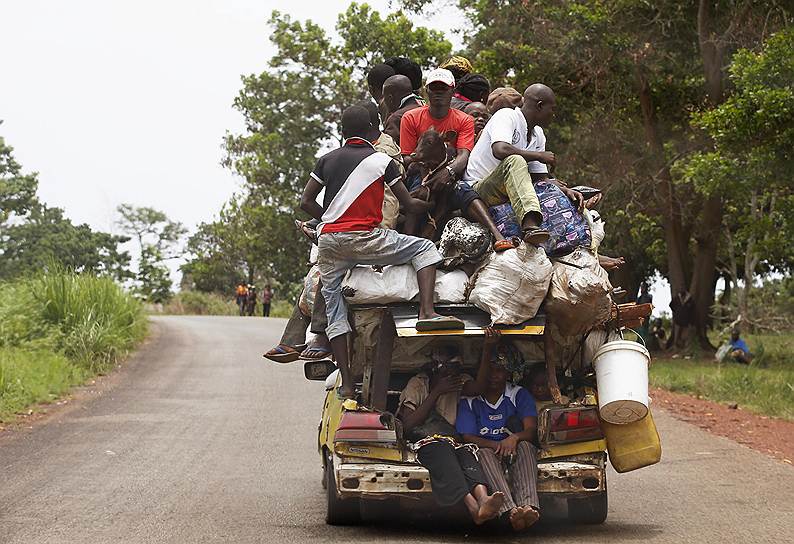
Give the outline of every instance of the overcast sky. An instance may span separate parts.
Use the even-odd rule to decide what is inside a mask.
[[[3,53],[0,92],[0,133],[15,150],[15,155],[26,171],[39,171],[40,196],[47,204],[64,208],[73,222],[85,222],[97,229],[114,232],[115,206],[124,202],[155,207],[191,227],[210,219],[238,186],[238,180],[218,164],[222,157],[221,140],[227,130],[240,131],[242,118],[230,106],[241,86],[240,75],[261,72],[272,53],[266,22],[273,8],[303,20],[309,18],[332,31],[338,14],[351,3],[338,0],[315,2],[236,0],[152,0],[120,1],[94,0],[3,0],[0,4],[0,49]],[[384,14],[389,10],[388,0],[368,2]],[[417,19],[417,23],[435,26],[435,22]]]

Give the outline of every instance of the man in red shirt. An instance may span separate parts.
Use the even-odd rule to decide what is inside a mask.
[[[430,128],[435,129],[455,153],[454,158],[447,165],[436,172],[427,182],[433,188],[441,188],[454,187],[451,205],[451,210],[460,209],[468,219],[478,222],[489,230],[495,238],[494,251],[502,251],[514,248],[513,242],[504,238],[494,223],[483,201],[470,185],[460,180],[466,170],[470,153],[474,145],[474,121],[472,117],[459,110],[451,108],[451,101],[455,87],[455,78],[449,70],[437,69],[428,74],[426,85],[428,97],[428,105],[412,109],[403,115],[400,125],[400,145],[407,169],[421,135]],[[408,180],[408,191],[414,190],[422,181],[416,176]]]

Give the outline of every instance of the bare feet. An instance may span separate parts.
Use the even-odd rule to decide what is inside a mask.
[[[475,524],[480,525],[487,521],[493,519],[498,515],[499,511],[503,504],[504,500],[504,494],[501,492],[495,492],[494,494],[485,496],[481,501],[478,501],[479,508],[477,513],[474,517]]]
[[[510,511],[509,518],[512,528],[517,532],[524,531],[536,523],[540,516],[539,512],[530,506],[523,506],[521,507],[517,507]]]
[[[516,507],[509,512],[509,520],[512,527],[514,531],[518,532],[526,530],[526,524],[524,515],[523,511],[520,507]]]
[[[521,507],[524,512],[524,520],[527,528],[528,528],[535,524],[539,519],[540,513],[532,507],[529,506]]]

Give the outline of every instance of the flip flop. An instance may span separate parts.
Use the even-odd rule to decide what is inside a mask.
[[[312,347],[306,349],[299,354],[299,358],[303,360],[315,360],[332,359],[332,351],[324,348]]]
[[[262,356],[272,361],[279,363],[287,363],[295,361],[300,358],[300,352],[290,346],[283,344],[279,344],[278,346],[270,350]]]
[[[496,253],[501,252],[511,249],[515,249],[516,245],[514,243],[511,239],[505,239],[497,241],[493,244],[493,249]]]
[[[536,247],[546,242],[549,238],[550,234],[547,230],[540,227],[531,227],[523,230],[524,241]]]
[[[421,319],[417,320],[415,327],[418,331],[451,330],[464,329],[464,323],[459,319],[454,317],[441,315],[436,317],[428,319]]]

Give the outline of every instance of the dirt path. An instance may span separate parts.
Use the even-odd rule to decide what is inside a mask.
[[[654,405],[662,407],[674,418],[690,423],[714,434],[725,437],[748,447],[776,458],[788,464],[794,464],[794,421],[780,419],[757,415],[739,407],[731,409],[728,405],[656,388],[652,388],[650,392]]]

